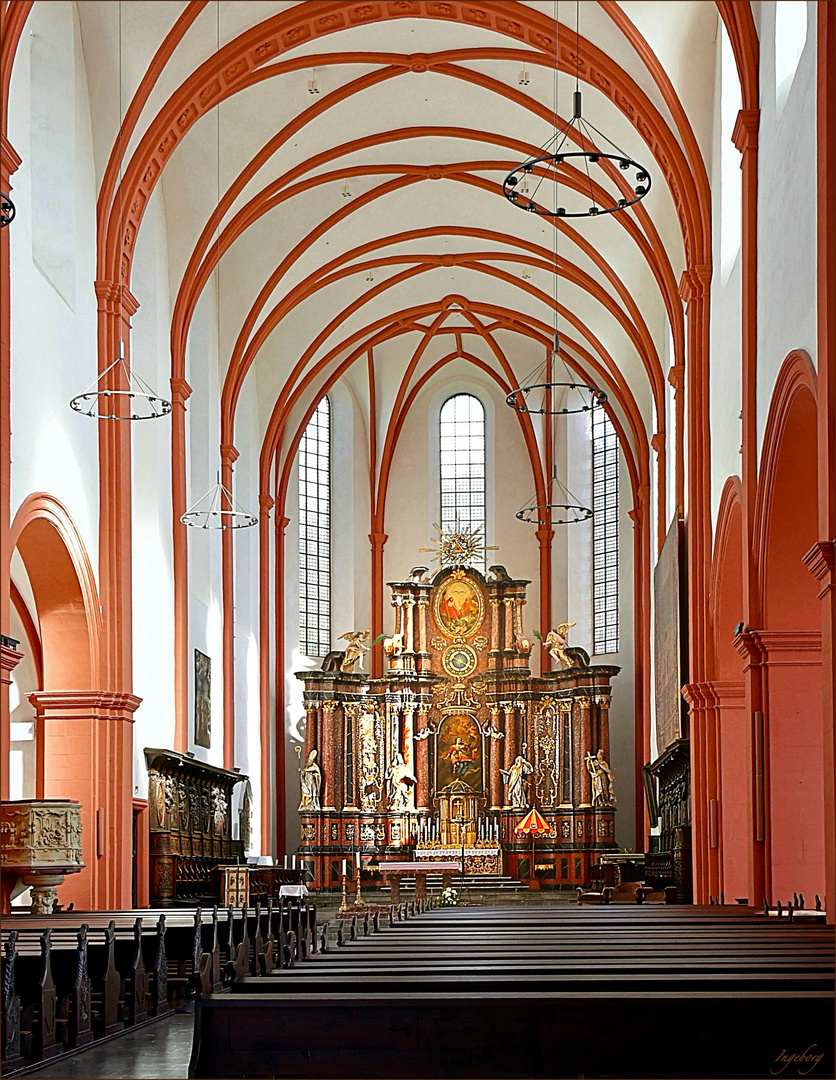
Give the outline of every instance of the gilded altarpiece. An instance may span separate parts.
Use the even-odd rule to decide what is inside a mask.
[[[614,667],[590,664],[582,649],[572,650],[576,666],[533,677],[530,666],[532,643],[524,635],[523,617],[528,581],[511,578],[502,566],[493,566],[485,577],[473,567],[446,567],[431,577],[424,567],[415,568],[407,581],[389,583],[395,630],[384,642],[386,672],[379,680],[353,668],[339,652],[328,655],[321,670],[296,673],[305,686],[306,736],[299,769],[302,778],[300,855],[313,867],[318,887],[338,887],[343,860],[385,869],[386,860],[464,858],[467,872],[539,878],[545,884],[572,886],[585,882],[601,851],[614,849],[615,798],[610,779],[596,762],[609,759],[608,713]],[[537,840],[535,873],[531,873],[531,839],[517,836],[513,828],[534,805],[550,823],[553,836]],[[311,776],[318,793],[311,797]]]

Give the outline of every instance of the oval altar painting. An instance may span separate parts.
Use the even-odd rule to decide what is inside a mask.
[[[459,578],[451,577],[438,588],[433,605],[435,621],[442,632],[451,637],[463,636],[468,637],[477,631],[484,618],[484,602],[481,592],[471,580],[465,577]]]

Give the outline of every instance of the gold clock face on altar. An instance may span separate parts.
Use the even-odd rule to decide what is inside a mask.
[[[477,656],[473,649],[466,645],[453,645],[446,649],[441,658],[443,667],[447,674],[456,679],[467,678],[477,667]]]
[[[445,580],[436,590],[433,602],[433,614],[438,628],[448,637],[469,637],[476,633],[484,620],[485,608],[482,592],[471,578],[458,571]]]

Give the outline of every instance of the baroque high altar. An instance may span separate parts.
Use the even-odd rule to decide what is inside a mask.
[[[384,873],[387,860],[460,858],[463,848],[468,873],[504,874],[567,886],[584,883],[602,851],[614,850],[614,797],[609,761],[608,713],[615,666],[591,665],[583,649],[564,649],[562,658],[573,666],[534,677],[529,666],[532,644],[523,636],[522,615],[528,581],[511,579],[503,566],[491,567],[486,577],[469,565],[444,565],[431,579],[425,566],[415,568],[407,581],[390,583],[396,630],[384,643],[387,672],[377,680],[361,671],[364,634],[348,634],[349,648],[328,655],[320,670],[296,673],[305,685],[306,735],[301,767],[301,855],[319,887],[337,887],[343,867],[361,856],[363,865]],[[514,832],[530,807],[536,807],[550,825],[552,836],[537,838],[532,872],[532,838]]]

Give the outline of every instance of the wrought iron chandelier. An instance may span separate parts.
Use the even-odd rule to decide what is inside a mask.
[[[0,228],[4,228],[10,224],[14,219],[16,214],[16,209],[14,204],[9,195],[0,193]]]
[[[71,399],[70,406],[76,412],[93,418],[107,420],[130,420],[157,419],[170,413],[172,407],[171,402],[157,395],[137,373],[129,368],[124,358],[124,344],[120,341],[117,359],[91,382],[82,392]],[[120,371],[125,385],[123,389],[107,387],[103,382],[114,369]]]
[[[506,397],[506,404],[517,411],[534,415],[566,415],[591,411],[597,406],[601,406],[608,400],[606,392],[598,387],[578,381],[569,370],[560,353],[559,335],[555,330],[554,347],[550,356],[524,379],[518,387],[510,391]],[[562,364],[566,377],[563,382],[554,379],[554,360]]]
[[[558,19],[555,11],[555,83],[554,134],[541,148],[541,153],[527,159],[513,169],[504,179],[502,189],[507,200],[520,209],[543,216],[566,218],[592,217],[622,211],[642,200],[650,190],[652,182],[650,172],[582,116],[582,96],[579,86],[579,4],[576,0],[576,81],[571,118],[562,124],[558,123],[556,86],[558,66],[557,45]],[[589,166],[609,162],[624,175],[629,193],[609,177],[616,189],[615,193],[593,182]],[[561,166],[577,166],[578,191],[567,200],[558,183]],[[546,180],[553,182],[544,190],[552,192],[552,199],[537,201],[538,194]],[[528,190],[528,180],[533,175],[536,180],[533,192]],[[603,174],[613,170],[602,169]]]
[[[551,477],[542,498],[536,493],[515,515],[518,520],[535,525],[575,524],[591,519],[594,511],[580,502],[555,474]]]
[[[230,491],[222,484],[218,473],[215,484],[181,516],[180,521],[185,525],[197,528],[223,530],[245,528],[256,525],[258,520],[235,501]]]

